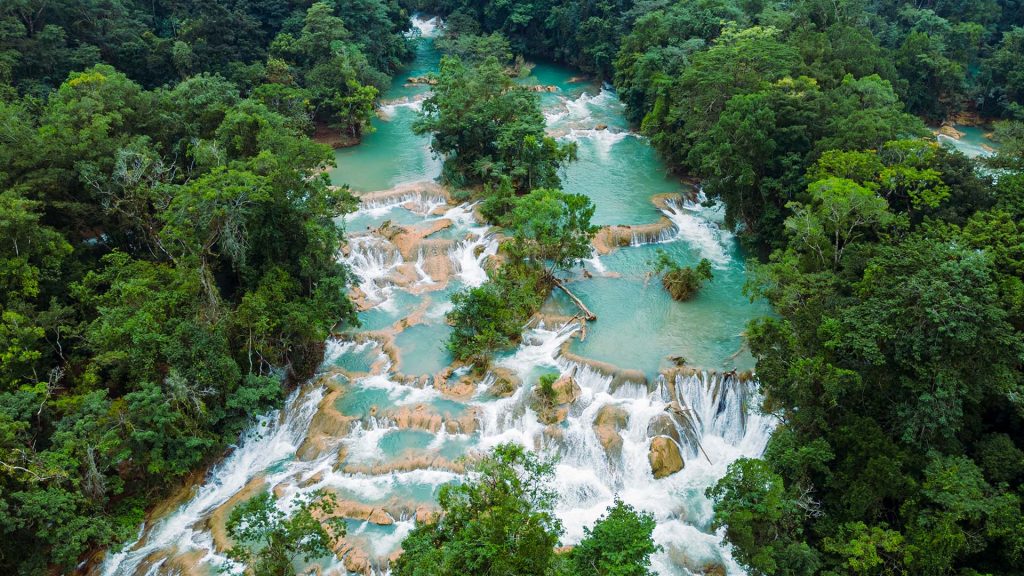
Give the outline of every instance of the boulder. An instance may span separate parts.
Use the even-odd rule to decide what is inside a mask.
[[[949,124],[943,124],[939,129],[939,133],[948,137],[959,140],[963,137],[963,133],[958,130],[953,126]]]
[[[593,423],[593,429],[605,451],[611,457],[617,457],[621,452],[623,441],[619,432],[628,424],[629,415],[623,408],[609,404],[600,408]]]
[[[605,130],[608,128],[608,124],[600,123],[595,126],[595,130],[602,131],[600,130]]]
[[[659,436],[652,439],[650,449],[649,460],[654,477],[658,479],[666,477],[683,469],[684,465],[678,445],[675,441],[666,436]]]
[[[503,398],[511,396],[521,385],[521,380],[512,370],[502,367],[492,367],[490,371],[495,378],[494,382],[488,389],[489,394],[499,398]]]
[[[652,419],[648,425],[647,434],[648,438],[655,438],[659,436],[665,436],[670,438],[678,444],[682,442],[675,422],[668,413],[662,413]]]
[[[580,397],[581,389],[572,376],[567,375],[561,377],[554,382],[552,386],[556,393],[555,400],[555,404],[566,404],[575,402]]]

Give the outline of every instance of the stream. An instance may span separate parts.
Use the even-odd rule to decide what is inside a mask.
[[[537,64],[526,82],[554,88],[540,92],[550,135],[579,144],[579,159],[563,172],[563,189],[588,195],[596,206],[594,223],[601,226],[593,257],[563,279],[599,318],[582,327],[574,304],[557,289],[524,332],[520,346],[499,356],[486,377],[473,379],[465,368],[453,370],[444,344],[450,331],[444,320],[453,292],[485,282],[487,259],[498,251],[497,236],[473,217],[473,206],[455,203],[436,181],[442,162],[429,151],[429,139],[412,134],[410,127],[429,87],[405,84],[406,78],[435,71],[440,57],[433,45],[434,21],[416,19],[417,57],[386,93],[372,132],[358,146],[336,151],[335,185],[347,184],[360,199],[359,210],[340,219],[349,241],[338,255],[354,272],[361,327],[336,334],[328,343],[321,374],[292,394],[280,410],[261,416],[230,453],[198,485],[140,528],[138,541],[109,556],[94,572],[101,575],[214,574],[226,563],[223,522],[234,506],[262,490],[273,490],[284,510],[294,507],[296,497],[319,489],[334,492],[349,529],[337,558],[321,558],[314,567],[324,574],[382,574],[416,521],[434,512],[439,487],[461,478],[466,466],[462,458],[511,440],[558,459],[555,479],[565,546],[578,542],[616,497],[656,517],[655,540],[664,547],[652,560],[657,574],[743,574],[711,527],[712,507],[704,493],[738,457],[761,455],[776,421],[759,413],[752,358],[743,346],[742,332],[749,319],[771,313],[764,303],[751,303],[741,292],[746,279],[744,257],[734,237],[721,226],[721,211],[702,206],[700,191],[671,175],[644,138],[630,131],[620,104],[611,88],[576,78],[573,70],[548,63]],[[689,266],[706,257],[713,263],[714,277],[692,301],[676,303],[648,272],[659,248]],[[543,423],[531,406],[531,388],[543,373],[572,376],[569,397],[556,424]],[[683,469],[655,479],[650,461],[652,437],[674,443],[682,457]]]

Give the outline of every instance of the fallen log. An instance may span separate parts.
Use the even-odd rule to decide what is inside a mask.
[[[597,316],[590,311],[583,303],[580,299],[573,294],[559,279],[553,278],[555,285],[561,289],[580,309],[584,314],[585,319],[588,321],[596,321]]]

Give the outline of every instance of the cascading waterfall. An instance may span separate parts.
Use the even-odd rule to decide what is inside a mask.
[[[175,511],[149,528],[140,540],[141,545],[127,547],[124,551],[111,555],[100,568],[104,576],[137,573],[151,555],[173,551],[183,552],[196,549],[205,551],[204,560],[220,565],[224,560],[214,552],[212,538],[206,531],[196,527],[214,510],[222,505],[258,475],[263,474],[274,465],[288,460],[305,437],[311,420],[323,395],[321,387],[294,392],[286,402],[284,408],[259,418],[256,424],[245,433],[232,453],[207,474],[207,479],[189,500]],[[164,563],[161,559],[148,570],[156,570]]]
[[[387,291],[389,287],[388,279],[391,274],[403,261],[400,254],[394,247],[378,238],[369,236],[351,238],[350,243],[350,251],[344,261],[359,279],[359,287],[371,301],[379,302],[387,299]]]
[[[566,348],[614,321],[606,316],[586,329],[557,312],[524,331],[521,344],[495,360],[494,372],[474,379],[467,368],[436,370],[448,364],[443,347],[445,313],[451,309],[450,294],[463,286],[477,286],[486,281],[488,260],[498,251],[498,235],[476,222],[473,203],[450,206],[435,188],[416,184],[368,194],[346,223],[358,222],[342,259],[356,275],[374,330],[343,334],[327,342],[322,375],[288,398],[283,409],[260,418],[224,461],[210,471],[202,485],[172,512],[144,527],[136,543],[107,558],[97,572],[106,576],[164,575],[182,570],[181,558],[215,569],[226,562],[211,528],[233,502],[259,489],[273,490],[283,511],[293,508],[298,497],[323,489],[336,494],[349,524],[340,559],[317,559],[321,574],[386,574],[388,561],[420,516],[434,511],[439,486],[464,477],[460,456],[478,454],[502,442],[516,442],[558,459],[554,484],[560,497],[555,511],[564,524],[563,544],[574,544],[617,497],[656,517],[655,538],[665,549],[652,560],[657,574],[698,575],[711,568],[743,574],[711,528],[712,508],[704,493],[738,457],[761,455],[775,422],[755,409],[759,402],[754,382],[727,373],[674,370],[640,372],[627,353],[620,353],[613,365],[566,353]],[[567,138],[579,138],[595,144],[580,152],[607,163],[619,148],[646,145],[625,127],[619,102],[607,87],[576,93],[568,83],[557,92],[544,94],[549,122]],[[656,238],[636,236],[637,243],[679,243],[712,260],[717,269],[743,267],[731,250],[735,240],[716,223],[718,213],[683,199],[665,202],[663,213],[673,224],[660,228]],[[573,379],[573,401],[562,406],[565,415],[553,425],[538,413],[532,389],[540,375],[554,372]],[[595,253],[584,263],[596,276],[573,279],[599,288],[621,284],[647,286],[625,261]],[[451,226],[401,250],[376,230],[387,218],[401,226],[421,226],[444,218]],[[659,479],[652,474],[651,447],[656,438],[668,438],[680,451],[684,468]],[[712,326],[683,316],[669,329],[708,332],[707,339],[726,340],[739,330],[730,325],[711,336]],[[414,19],[416,34],[427,37],[436,33],[437,20]],[[498,397],[492,392],[500,378],[513,378],[522,384]],[[654,313],[666,317],[693,303]],[[412,137],[393,146],[423,146]],[[656,182],[646,196],[666,193]],[[410,362],[420,356],[436,357],[437,362]],[[417,95],[395,105],[410,108]],[[652,328],[643,338],[662,337]],[[645,249],[623,247],[618,254]],[[735,302],[744,301],[736,287]]]
[[[457,274],[464,284],[473,287],[479,286],[487,281],[487,273],[483,266],[487,258],[496,254],[498,247],[498,240],[492,235],[487,233],[486,228],[480,228],[473,231],[470,238],[462,241],[452,250],[451,257]]]
[[[675,200],[666,201],[667,206],[663,212],[665,216],[671,220],[676,233],[672,240],[680,239],[698,248],[702,257],[706,258],[719,268],[727,266],[730,260],[728,252],[728,245],[734,241],[732,234],[707,218],[704,213],[706,209],[700,204],[685,199]]]

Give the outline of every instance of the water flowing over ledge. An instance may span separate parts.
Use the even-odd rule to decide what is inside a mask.
[[[558,87],[540,94],[551,134],[579,142],[581,160],[566,171],[565,189],[592,197],[602,229],[583,270],[564,278],[600,319],[583,329],[558,291],[524,332],[521,344],[498,358],[488,373],[474,377],[468,367],[454,363],[443,345],[450,329],[444,321],[454,291],[481,284],[498,259],[500,233],[476,221],[473,204],[457,204],[435,180],[441,164],[429,154],[427,141],[407,129],[429,86],[404,84],[405,76],[429,73],[438,58],[429,40],[421,40],[417,62],[390,89],[373,133],[358,147],[337,151],[336,184],[352,184],[361,206],[342,220],[350,241],[338,253],[358,280],[352,291],[363,327],[339,332],[328,342],[320,375],[290,396],[282,410],[261,417],[223,461],[211,469],[200,486],[140,530],[139,541],[110,556],[94,573],[106,575],[206,574],[224,564],[227,539],[223,525],[232,508],[258,492],[270,489],[288,511],[298,496],[320,489],[335,493],[349,532],[337,550],[341,559],[323,558],[308,566],[323,574],[383,574],[414,523],[435,514],[437,489],[461,478],[469,461],[496,444],[513,441],[559,459],[555,480],[565,544],[574,544],[617,496],[656,517],[655,538],[665,549],[653,559],[657,574],[742,573],[711,527],[712,507],[704,493],[738,457],[760,455],[776,420],[758,412],[759,399],[750,358],[740,354],[744,322],[762,311],[742,298],[743,257],[715,210],[703,206],[701,194],[667,173],[644,139],[631,132],[611,89],[575,81],[568,70],[539,65],[539,83]],[[675,304],[649,276],[649,262],[658,248],[689,265],[704,257],[714,262],[715,278],[693,303]],[[560,374],[559,404],[551,410],[539,409],[532,389],[540,374]],[[427,39],[436,32],[437,21],[417,18],[415,34]]]

